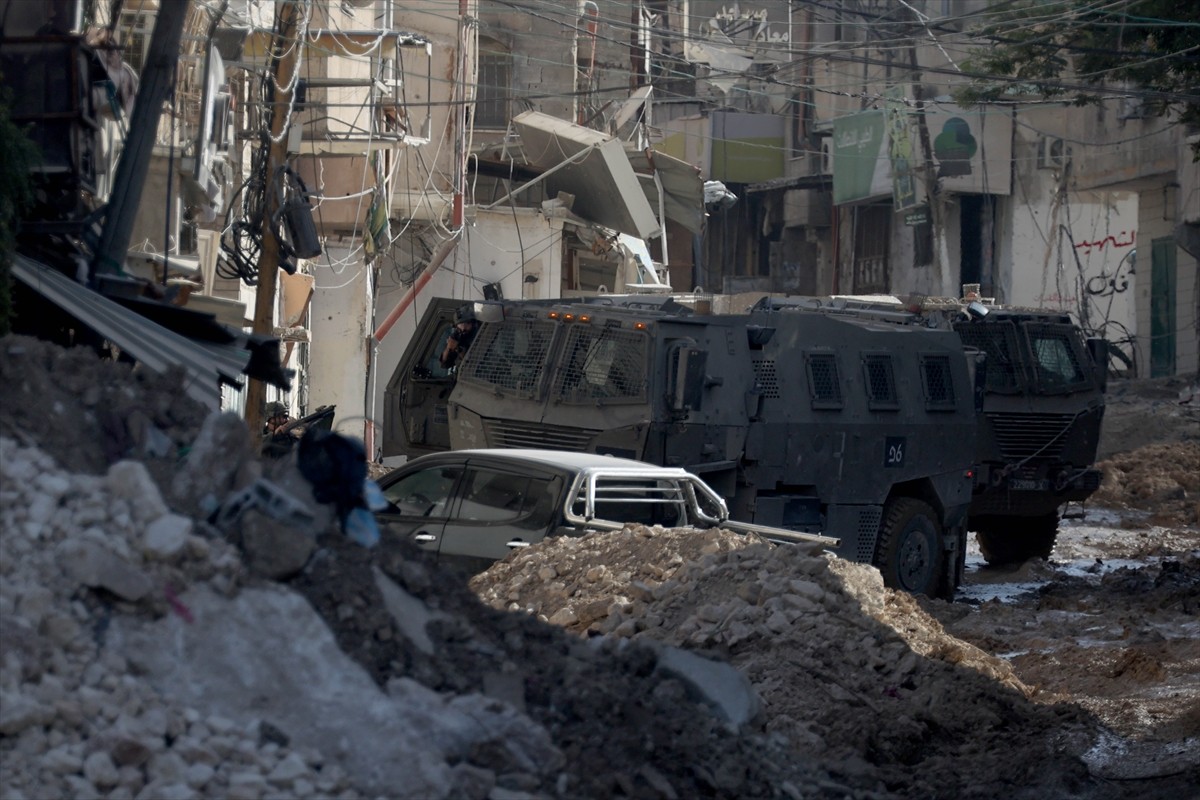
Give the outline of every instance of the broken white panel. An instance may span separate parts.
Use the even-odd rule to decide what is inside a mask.
[[[520,134],[524,153],[529,162],[545,170],[561,167],[545,178],[547,195],[553,196],[561,191],[575,196],[573,212],[586,219],[612,229],[645,239],[660,235],[661,227],[619,140],[597,131],[537,111],[525,111],[512,120]],[[579,159],[566,164],[573,156]]]
[[[662,186],[665,213],[665,217],[680,224],[692,233],[702,233],[705,210],[705,183],[698,168],[687,162],[657,150],[653,151],[653,167],[644,151],[627,147],[627,155],[641,182],[642,189],[652,206],[657,206],[659,190],[655,183],[653,173],[657,172]]]

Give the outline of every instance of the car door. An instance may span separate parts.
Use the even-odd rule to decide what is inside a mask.
[[[465,470],[464,463],[439,462],[399,469],[380,480],[380,488],[388,503],[387,508],[376,512],[376,518],[383,532],[408,540],[429,552],[436,553]]]
[[[500,462],[484,462],[472,460],[468,464],[458,492],[460,498],[443,529],[438,554],[438,562],[474,573],[486,569],[492,562],[504,558],[514,551],[540,541],[550,532],[557,530],[561,521],[565,479],[551,471]]]

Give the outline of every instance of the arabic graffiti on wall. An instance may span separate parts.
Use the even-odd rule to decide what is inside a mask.
[[[723,4],[710,14],[701,33],[712,38],[727,39],[735,43],[760,42],[783,44],[790,42],[790,34],[788,29],[786,3],[761,3],[751,7],[743,8],[741,3],[735,2],[731,4]],[[770,10],[768,6],[776,6],[776,22],[772,23],[769,19]],[[696,14],[704,13],[697,9]]]
[[[1118,235],[1122,238],[1111,235],[1096,240],[1079,242],[1074,245],[1084,255],[1090,254],[1094,248],[1103,253],[1105,247],[1110,245],[1116,248],[1130,247],[1134,245],[1136,240],[1136,231],[1120,231]]]

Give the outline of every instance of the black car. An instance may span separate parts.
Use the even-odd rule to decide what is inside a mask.
[[[832,539],[732,522],[722,498],[697,477],[683,469],[656,466],[632,460],[596,454],[528,449],[457,450],[422,456],[388,474],[378,481],[389,506],[376,514],[383,532],[408,538],[423,549],[437,553],[438,561],[476,572],[487,568],[491,563],[549,536],[580,535],[588,531],[619,530],[629,523],[674,527],[723,528],[756,532],[778,540],[835,543]]]

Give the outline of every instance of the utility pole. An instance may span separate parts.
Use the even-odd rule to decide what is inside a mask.
[[[933,160],[933,152],[926,117],[924,100],[920,83],[922,73],[917,54],[915,38],[909,38],[908,51],[920,145],[923,153],[923,175],[930,218],[933,257],[938,276],[939,292],[953,296],[959,296],[953,287],[947,248],[943,201],[938,185],[937,168]]]
[[[276,27],[272,49],[274,96],[272,111],[264,192],[261,247],[257,270],[258,278],[252,331],[256,334],[269,335],[274,331],[280,245],[272,221],[279,207],[279,193],[275,190],[279,171],[287,162],[287,124],[292,106],[293,86],[299,51],[303,44],[298,36],[299,0],[277,0]],[[265,385],[260,379],[250,378],[247,384],[245,418],[252,435],[262,429],[265,400]]]

